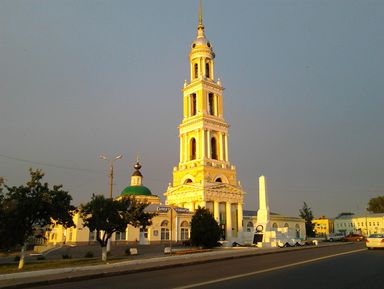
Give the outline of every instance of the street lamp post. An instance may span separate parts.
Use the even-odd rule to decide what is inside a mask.
[[[113,197],[113,172],[114,174],[113,166],[113,162],[116,160],[121,159],[124,157],[121,155],[122,154],[118,155],[114,158],[112,159],[108,159],[106,156],[102,155],[99,156],[100,159],[109,161],[109,178],[110,184],[109,182],[110,196],[111,200]]]
[[[109,169],[110,169],[109,173],[110,185],[109,183],[110,191],[110,199],[113,199],[113,163],[115,160],[122,159],[123,156],[121,154],[112,159],[108,159],[106,156],[102,155],[99,156],[100,159],[109,161]],[[107,252],[110,252],[111,243],[110,239],[108,239],[107,248]]]

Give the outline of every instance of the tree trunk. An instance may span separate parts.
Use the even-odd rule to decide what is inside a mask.
[[[24,265],[25,253],[26,247],[26,243],[24,243],[21,250],[21,254],[19,262],[18,267],[19,270],[23,269]]]
[[[105,262],[107,261],[107,248],[106,246],[102,246],[102,261]]]

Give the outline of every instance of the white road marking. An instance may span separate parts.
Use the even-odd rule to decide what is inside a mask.
[[[232,276],[223,278],[221,278],[209,281],[182,286],[173,288],[174,289],[185,289],[197,287],[225,281],[240,278],[254,275],[268,272],[278,270],[295,266],[313,262],[331,258],[344,255],[350,254],[366,250],[366,248],[362,249],[357,250],[340,253],[317,258],[298,262],[281,266],[266,269],[247,273]]]

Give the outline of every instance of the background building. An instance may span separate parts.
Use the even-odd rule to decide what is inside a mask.
[[[343,216],[334,220],[334,224],[335,232],[345,233],[343,234],[356,233],[361,234],[365,236],[375,233],[384,233],[384,214],[382,213],[380,214],[369,214],[361,216],[350,215],[348,216]]]
[[[321,217],[317,219],[313,219],[312,222],[314,225],[314,231],[317,237],[325,237],[331,233],[335,232],[334,231],[334,220],[332,219],[327,218],[324,216]]]

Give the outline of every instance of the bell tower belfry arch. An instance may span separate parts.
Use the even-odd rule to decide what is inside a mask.
[[[165,193],[167,204],[188,208],[193,212],[198,206],[205,207],[211,211],[217,221],[222,227],[227,240],[238,237],[238,232],[242,232],[242,218],[244,192],[236,178],[236,167],[230,164],[228,154],[228,134],[229,124],[224,120],[223,111],[223,88],[220,79],[215,80],[214,54],[212,45],[206,37],[203,22],[201,0],[200,0],[197,33],[196,39],[192,43],[189,56],[190,68],[190,81],[185,81],[183,89],[183,120],[179,126],[180,158],[178,166],[173,168],[173,181]]]

